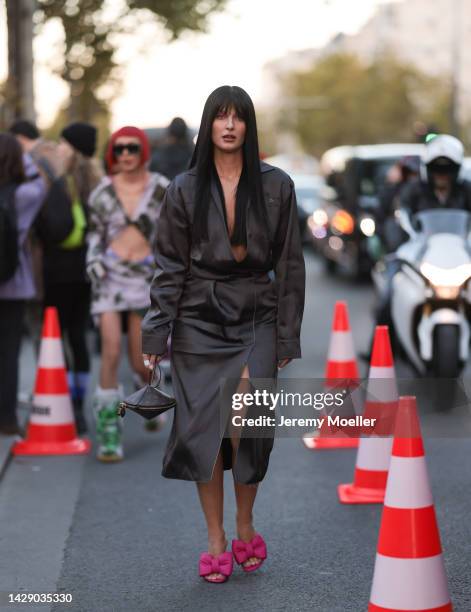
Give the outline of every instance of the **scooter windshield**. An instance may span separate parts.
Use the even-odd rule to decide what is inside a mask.
[[[470,231],[471,223],[471,214],[463,210],[438,210],[432,210],[423,211],[414,215],[414,224],[418,227],[419,231],[427,237],[435,234],[444,233],[449,233],[461,236],[462,238],[466,239]]]

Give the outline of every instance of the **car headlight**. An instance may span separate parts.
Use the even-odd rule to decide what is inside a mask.
[[[341,209],[336,212],[333,217],[331,223],[332,227],[340,233],[345,234],[349,234],[353,233],[354,229],[355,222],[352,216],[345,210]]]
[[[374,235],[375,234],[376,226],[374,219],[370,217],[363,217],[360,222],[359,226],[361,231],[365,236],[370,237]]]
[[[471,264],[463,264],[454,268],[446,269],[424,262],[420,267],[421,273],[436,287],[459,287],[465,283],[471,276]]]
[[[312,215],[312,219],[315,224],[319,226],[325,226],[328,222],[328,216],[325,210],[321,209],[318,209],[314,211]]]

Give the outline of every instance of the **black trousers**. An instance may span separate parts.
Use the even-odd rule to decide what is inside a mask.
[[[16,415],[19,369],[19,357],[23,327],[23,321],[25,304],[24,300],[0,300],[0,426],[17,425],[17,413]]]
[[[90,308],[90,284],[82,282],[72,282],[68,283],[46,284],[44,290],[44,305],[57,307],[62,333],[69,350],[66,351],[67,370],[75,372],[89,372],[90,368],[89,354],[86,337]]]

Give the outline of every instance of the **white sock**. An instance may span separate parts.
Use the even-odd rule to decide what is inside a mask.
[[[121,389],[119,388],[104,389],[102,388],[98,385],[95,392],[96,397],[100,399],[107,400],[113,399],[120,398],[120,393]]]

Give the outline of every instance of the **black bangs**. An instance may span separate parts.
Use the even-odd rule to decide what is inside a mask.
[[[219,114],[226,114],[232,108],[234,109],[238,117],[244,121],[247,121],[248,117],[248,113],[246,108],[243,105],[240,100],[235,99],[235,96],[234,99],[227,100],[226,102],[222,103],[215,113],[215,118]]]
[[[214,149],[212,139],[212,128],[214,120],[219,113],[226,113],[231,107],[246,124],[245,141],[243,147],[243,165],[244,169],[241,183],[238,189],[236,211],[236,221],[233,238],[233,244],[246,244],[246,211],[249,200],[255,217],[263,228],[269,227],[263,194],[261,174],[256,118],[254,106],[250,96],[242,88],[235,86],[222,86],[213,91],[208,98],[204,107],[198,136],[190,167],[196,169],[196,182],[195,209],[193,227],[193,238],[196,243],[208,240],[208,212],[211,193],[210,187],[214,177]]]

